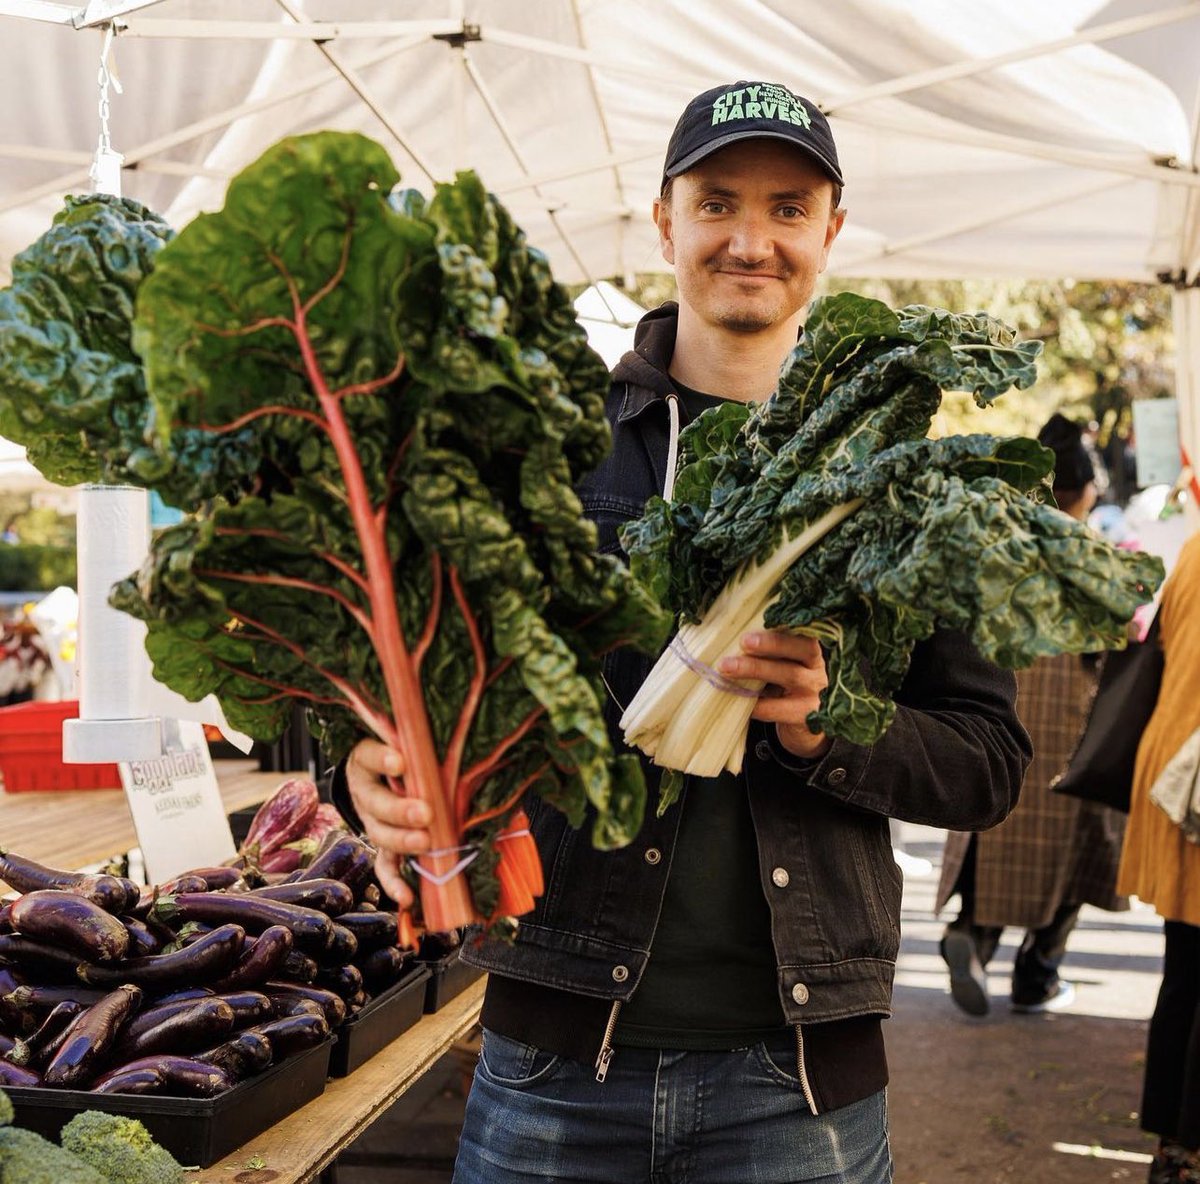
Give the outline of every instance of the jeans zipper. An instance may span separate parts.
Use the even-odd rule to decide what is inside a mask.
[[[795,1024],[797,1055],[797,1070],[803,1093],[811,1112],[815,1116],[819,1113],[808,1077],[805,1060],[804,1039],[801,1024]]]
[[[600,1050],[595,1063],[596,1069],[596,1082],[604,1083],[607,1075],[609,1064],[614,1054],[612,1040],[623,1001],[617,1000],[613,1004],[605,1030]]]

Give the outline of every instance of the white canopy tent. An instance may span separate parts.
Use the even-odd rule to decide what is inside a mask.
[[[125,93],[111,98],[113,146],[125,155],[124,190],[181,225],[199,210],[218,206],[227,178],[283,134],[327,127],[362,130],[389,146],[407,182],[423,189],[460,167],[473,166],[550,256],[561,279],[593,281],[661,267],[649,214],[669,130],[686,99],[703,88],[740,77],[783,81],[828,111],[841,152],[850,217],[832,262],[839,273],[918,277],[1059,276],[1160,280],[1175,286],[1181,431],[1190,456],[1200,451],[1200,0],[841,0],[360,0],[0,0],[0,266],[43,230],[65,191],[85,189],[98,129],[96,76],[105,22],[118,20],[113,58]]]

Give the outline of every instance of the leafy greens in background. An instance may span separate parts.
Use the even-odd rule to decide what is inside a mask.
[[[69,197],[46,234],[14,258],[12,286],[0,292],[0,434],[26,446],[30,460],[48,479],[63,484],[91,482],[153,486],[172,504],[192,504],[193,495],[235,491],[239,479],[253,471],[253,458],[245,455],[245,436],[234,435],[215,448],[209,438],[187,430],[170,433],[169,450],[157,446],[143,368],[130,340],[136,292],[173,232],[163,220],[135,201],[104,195]],[[188,472],[181,491],[174,478],[177,465]]]
[[[1008,327],[984,315],[963,316],[919,306],[896,310],[851,292],[816,301],[774,395],[761,405],[727,404],[704,413],[680,435],[680,466],[671,503],[658,498],[622,533],[634,571],[684,623],[673,649],[666,652],[622,719],[627,738],[669,768],[711,773],[740,765],[749,707],[706,675],[750,627],[789,628],[821,639],[831,681],[809,723],[828,734],[868,745],[884,733],[895,712],[893,696],[906,673],[914,644],[940,627],[964,630],[986,656],[1006,667],[1026,666],[1041,655],[1122,647],[1127,620],[1163,578],[1158,559],[1116,550],[1079,523],[1041,501],[1054,455],[1031,440],[975,435],[925,439],[944,390],[969,390],[982,407],[1011,387],[1032,385],[1040,343],[1017,343]]]
[[[282,141],[231,182],[223,210],[198,218],[161,251],[138,293],[134,346],[144,363],[161,449],[170,454],[172,434],[184,430],[209,440],[221,465],[225,445],[254,458],[252,487],[159,534],[142,571],[116,587],[112,603],[146,621],[156,677],[193,700],[215,691],[231,724],[264,739],[279,734],[294,700],[311,708],[329,753],[336,759],[367,731],[400,748],[406,758],[405,791],[431,801],[435,855],[423,857],[422,901],[427,923],[437,929],[528,910],[541,884],[520,808],[525,792],[537,792],[580,826],[591,811],[593,841],[602,847],[628,843],[640,825],[646,795],[636,757],[614,757],[601,715],[603,652],[621,643],[656,650],[671,622],[614,558],[602,556],[572,486],[610,447],[603,406],[608,377],[544,260],[471,173],[439,187],[428,204],[414,192],[391,194],[398,177],[384,149],[362,136],[322,133]],[[481,848],[466,870],[474,901],[453,869],[466,846]],[[194,498],[206,497],[210,474],[194,470]]]

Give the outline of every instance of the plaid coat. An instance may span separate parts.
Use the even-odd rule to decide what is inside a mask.
[[[1015,811],[997,827],[977,834],[976,924],[1039,928],[1048,924],[1060,905],[1086,903],[1114,911],[1128,909],[1128,899],[1116,893],[1116,879],[1126,818],[1118,811],[1052,792],[1048,784],[1065,766],[1078,742],[1094,687],[1094,676],[1078,656],[1062,655],[1043,659],[1018,674],[1017,714],[1032,736],[1034,752]],[[973,834],[949,831],[945,847],[935,908],[940,911],[952,894]]]

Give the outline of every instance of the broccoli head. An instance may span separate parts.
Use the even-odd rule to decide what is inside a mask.
[[[0,1090],[0,1127],[11,1125],[14,1119],[14,1109],[11,1100],[3,1090]]]
[[[0,1128],[0,1184],[110,1184],[109,1180],[79,1158],[32,1131],[9,1126]]]
[[[103,1184],[182,1184],[185,1178],[182,1167],[167,1151],[156,1143],[144,1125],[135,1119],[89,1110],[77,1114],[63,1127],[60,1138],[63,1148],[88,1164],[99,1173]]]

